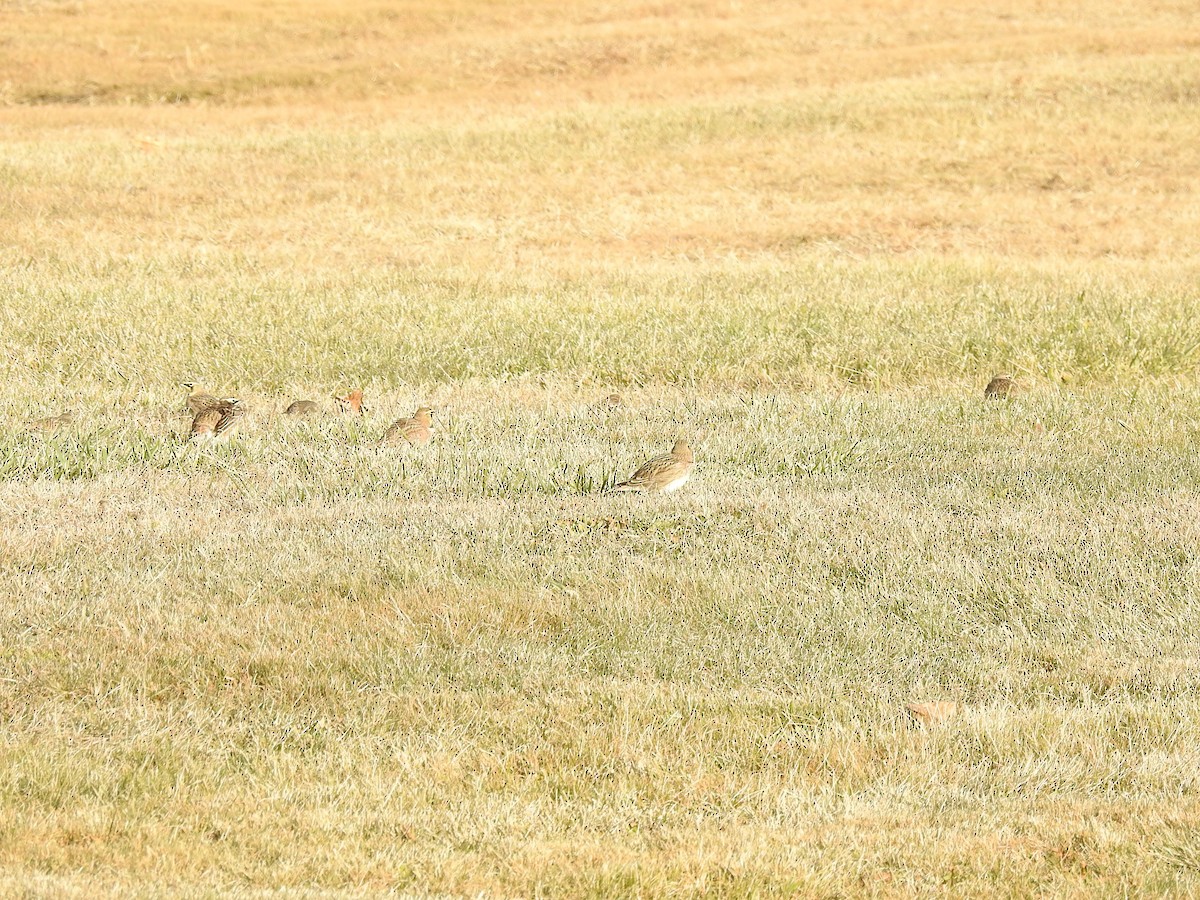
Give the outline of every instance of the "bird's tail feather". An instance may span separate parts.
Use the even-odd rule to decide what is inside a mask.
[[[633,483],[634,482],[622,482],[612,486],[608,490],[608,492],[628,492],[641,490],[641,486]]]

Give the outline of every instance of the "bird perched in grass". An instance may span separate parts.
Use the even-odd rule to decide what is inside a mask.
[[[334,397],[337,403],[340,411],[344,413],[350,413],[361,415],[365,414],[366,408],[363,404],[363,391],[357,389],[352,391],[344,397]]]
[[[320,411],[320,407],[315,401],[309,400],[297,400],[290,404],[284,413],[290,416],[302,416],[312,414]]]
[[[188,408],[194,415],[206,410],[218,406],[222,401],[213,395],[201,390],[197,390],[194,382],[183,382],[182,385],[190,391],[186,402]]]
[[[60,415],[41,418],[30,421],[26,428],[31,431],[53,431],[64,425],[71,423],[74,417],[72,413],[68,412]]]
[[[958,713],[958,703],[951,701],[935,701],[933,702],[910,702],[905,704],[905,711],[918,723],[925,726],[934,725],[948,721]]]
[[[194,417],[189,434],[189,441],[227,440],[232,436],[245,409],[240,400],[233,398],[225,398],[217,401],[216,405],[200,411]]]
[[[614,485],[610,490],[624,492],[632,491],[643,492],[669,492],[680,488],[689,478],[694,462],[693,452],[684,440],[677,440],[670,453],[654,457],[639,467],[627,481]]]
[[[992,378],[985,388],[984,395],[986,399],[1007,399],[1017,392],[1018,387],[1014,380],[1007,376],[997,376]]]
[[[388,427],[380,441],[380,446],[396,446],[405,442],[415,446],[422,446],[428,443],[431,437],[431,430],[433,410],[428,407],[420,407],[410,418],[401,418]]]

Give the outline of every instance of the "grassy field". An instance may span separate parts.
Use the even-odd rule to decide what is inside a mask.
[[[372,895],[538,897],[1200,895],[1200,564],[1200,26],[1189,3],[856,3],[606,2],[101,3],[0,1],[0,893],[17,896]],[[187,446],[184,379],[247,402],[245,424],[228,445]],[[599,492],[683,436],[697,452],[692,482],[661,498]],[[384,427],[428,402],[439,427],[428,448],[379,450]],[[903,711],[911,700],[956,701],[950,721],[922,727]],[[1009,402],[984,402],[983,384],[1005,371],[1024,388]],[[335,414],[332,397],[360,386],[370,409],[362,419]],[[316,398],[328,412],[297,422],[281,411],[295,398]],[[68,410],[74,421],[49,433],[27,424]]]

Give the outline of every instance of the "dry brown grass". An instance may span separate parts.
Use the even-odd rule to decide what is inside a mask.
[[[235,253],[311,268],[425,263],[528,267],[745,257],[787,260],[822,252],[869,254],[895,251],[1047,258],[1195,259],[1200,174],[1196,25],[1187,8],[1165,4],[1091,4],[1085,19],[1069,4],[946,8],[940,4],[859,4],[835,15],[803,4],[430,4],[399,10],[381,5],[189,4],[148,14],[144,4],[6,4],[0,22],[10,36],[0,63],[8,191],[0,216],[16,256]]]
[[[54,895],[482,893],[504,896],[1189,895],[1200,886],[1200,718],[1196,291],[1200,174],[1200,27],[1189,3],[1019,4],[718,2],[144,3],[0,2],[0,686],[0,892]],[[695,478],[672,498],[630,501],[595,492],[680,436],[695,439]],[[248,403],[242,434],[225,447],[184,447],[181,379]],[[376,452],[385,425],[425,402],[438,407],[438,434],[421,451]],[[365,387],[367,416],[284,417],[291,399],[342,394]],[[954,719],[923,729],[903,713],[911,699],[957,702]],[[1004,371],[1026,388],[1009,403],[984,403],[983,385]],[[76,417],[54,432],[28,432],[29,421],[68,410]],[[619,386],[624,403],[596,409]]]

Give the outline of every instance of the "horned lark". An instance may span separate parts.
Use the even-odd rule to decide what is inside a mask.
[[[182,385],[190,391],[186,402],[189,409],[194,415],[205,410],[213,408],[222,402],[220,399],[204,391],[197,391],[195,383],[189,382],[183,382]]]
[[[363,390],[354,390],[344,397],[334,397],[337,403],[340,411],[362,415],[366,412],[366,408],[363,404]]]
[[[309,400],[297,400],[290,404],[284,413],[291,416],[302,416],[312,414],[320,411],[320,407],[315,401]]]
[[[30,421],[26,428],[31,431],[50,431],[54,430],[73,421],[73,414],[69,412],[56,416],[46,417]]]
[[[239,399],[227,398],[217,401],[217,405],[198,412],[193,420],[189,435],[190,441],[226,440],[233,435],[244,409]]]
[[[380,446],[397,446],[404,442],[416,446],[423,446],[429,442],[431,435],[432,416],[433,412],[429,407],[420,407],[411,418],[402,418],[393,423],[386,431],[380,441]]]
[[[642,465],[636,470],[629,480],[615,485],[612,491],[668,492],[678,489],[688,480],[694,461],[693,453],[685,441],[677,439],[671,452],[653,458]]]
[[[1008,399],[1018,391],[1018,386],[1012,378],[1005,376],[997,376],[992,378],[985,388],[984,395],[986,399]]]

